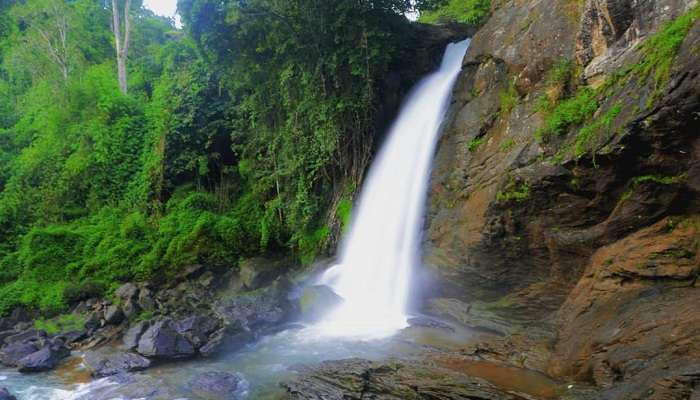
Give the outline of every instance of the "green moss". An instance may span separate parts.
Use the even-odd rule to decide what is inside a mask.
[[[555,104],[551,104],[543,107],[546,113],[544,125],[536,134],[539,138],[546,138],[551,135],[563,135],[570,127],[580,125],[590,118],[598,109],[599,107],[595,91],[587,86],[577,91],[574,96],[563,100]]]
[[[348,228],[351,220],[352,212],[352,206],[353,208],[352,200],[348,198],[343,198],[338,204],[336,210],[336,216],[340,222],[343,230]]]
[[[513,201],[518,202],[522,202],[526,200],[530,197],[531,191],[530,187],[527,183],[523,183],[517,186],[516,186],[509,190],[497,192],[496,199],[501,202],[509,202]]]
[[[318,255],[327,242],[330,231],[327,226],[322,226],[310,232],[296,237],[298,256],[303,265],[309,265],[315,261]]]
[[[603,131],[611,129],[615,118],[622,112],[622,105],[618,103],[613,106],[602,116],[596,119],[585,126],[578,132],[575,143],[574,150],[576,157],[580,157],[581,156],[592,147],[592,143]]]
[[[630,181],[629,187],[622,195],[618,203],[623,203],[627,201],[631,196],[636,188],[640,185],[646,183],[654,183],[660,185],[671,185],[683,182],[687,179],[687,175],[684,174],[676,176],[654,175],[646,175],[635,177]]]
[[[479,25],[484,22],[490,11],[491,4],[491,0],[449,0],[443,5],[433,10],[422,11],[418,21],[430,24],[436,24],[452,22],[457,22],[475,25]]]
[[[643,57],[641,61],[633,67],[632,73],[639,75],[642,78],[653,77],[655,84],[655,90],[657,95],[669,78],[672,66],[678,52],[689,31],[700,16],[700,4],[688,12],[663,26],[661,30],[642,44],[641,49]]]
[[[520,98],[516,88],[514,80],[509,83],[506,89],[502,90],[499,94],[500,105],[500,109],[499,113],[502,116],[509,114],[518,103]]]
[[[485,137],[479,137],[471,140],[468,144],[468,150],[471,152],[475,151],[480,146],[487,141]]]
[[[501,151],[507,152],[511,150],[515,145],[515,143],[514,139],[510,138],[506,138],[502,143],[500,147]]]
[[[553,86],[560,85],[565,85],[569,83],[573,78],[576,70],[576,64],[572,60],[566,59],[562,59],[553,66],[550,70],[547,75],[546,80],[547,85]]]

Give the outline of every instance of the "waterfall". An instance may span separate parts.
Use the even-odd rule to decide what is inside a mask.
[[[345,301],[320,322],[319,327],[324,334],[339,336],[386,336],[406,326],[411,273],[420,260],[419,249],[431,162],[455,81],[461,69],[462,61],[469,45],[469,40],[448,45],[439,69],[422,80],[413,90],[401,110],[370,170],[356,205],[349,231],[342,243],[339,263],[324,274],[320,281],[330,286]]]

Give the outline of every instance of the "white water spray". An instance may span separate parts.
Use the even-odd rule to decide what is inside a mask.
[[[419,248],[430,168],[440,130],[455,81],[461,69],[462,61],[469,45],[469,40],[447,46],[440,69],[422,80],[412,91],[390,132],[386,142],[372,165],[355,210],[349,233],[342,244],[340,263],[327,271],[322,278],[322,283],[328,284],[345,301],[321,322],[319,327],[324,334],[338,336],[356,336],[379,337],[389,335],[407,325],[406,311],[409,294],[411,272],[420,259]]]

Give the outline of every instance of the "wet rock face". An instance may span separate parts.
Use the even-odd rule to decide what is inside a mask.
[[[650,384],[657,388],[654,398],[682,398],[692,392],[693,384],[699,380],[700,364],[700,314],[696,311],[700,300],[700,291],[694,285],[700,273],[700,257],[698,253],[700,242],[700,220],[667,218],[650,227],[639,231],[617,242],[602,248],[594,254],[584,276],[573,290],[560,312],[563,319],[563,326],[550,366],[550,373],[559,376],[570,376],[595,382],[599,386],[611,389],[605,393],[605,398],[616,398],[622,394],[643,397]]]
[[[587,121],[545,141],[535,137],[545,118],[538,101],[544,98],[561,99],[571,95],[576,84],[598,87],[606,78],[641,59],[640,44],[697,3],[691,0],[599,0],[556,2],[535,0],[499,2],[485,26],[475,35],[456,88],[434,164],[424,249],[427,298],[423,306],[426,312],[464,324],[506,334],[501,343],[487,348],[506,348],[520,356],[525,364],[561,379],[595,383],[602,399],[685,399],[700,385],[697,320],[691,306],[698,303],[697,219],[700,214],[700,108],[700,23],[695,23],[679,49],[668,79],[660,82],[636,76],[620,82],[598,99],[599,111]],[[607,113],[616,104],[621,110],[609,129],[599,129],[589,150],[576,155],[571,151],[583,126]],[[563,60],[571,60],[575,67],[570,80],[553,84],[550,71]]]
[[[485,380],[421,362],[404,360],[398,361],[374,362],[362,359],[349,359],[347,360],[325,362],[318,366],[300,366],[296,368],[297,376],[292,380],[281,384],[286,390],[288,399],[313,400],[339,400],[358,399],[397,400],[438,399],[519,400],[534,398],[514,390],[500,390]]]
[[[583,11],[580,28],[577,34],[576,45],[576,58],[580,65],[585,66],[585,77],[589,79],[599,74],[607,74],[612,72],[623,64],[626,56],[631,56],[633,48],[663,23],[678,16],[688,10],[695,4],[695,0],[661,0],[637,2],[632,0],[587,0]]]

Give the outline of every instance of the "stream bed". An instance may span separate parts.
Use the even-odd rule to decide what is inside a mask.
[[[0,387],[6,387],[21,400],[87,400],[153,398],[196,398],[188,395],[187,384],[195,375],[210,371],[220,371],[240,374],[243,379],[239,397],[251,399],[271,398],[282,392],[278,383],[294,374],[288,368],[298,364],[314,364],[322,361],[358,357],[373,360],[410,353],[410,347],[390,338],[369,340],[341,338],[324,338],[317,335],[311,327],[287,330],[264,338],[240,351],[212,360],[200,359],[170,363],[154,367],[145,372],[133,375],[127,381],[122,377],[91,380],[88,373],[80,364],[80,354],[75,354],[66,366],[51,373],[33,374],[21,374],[13,370],[0,369]]]

